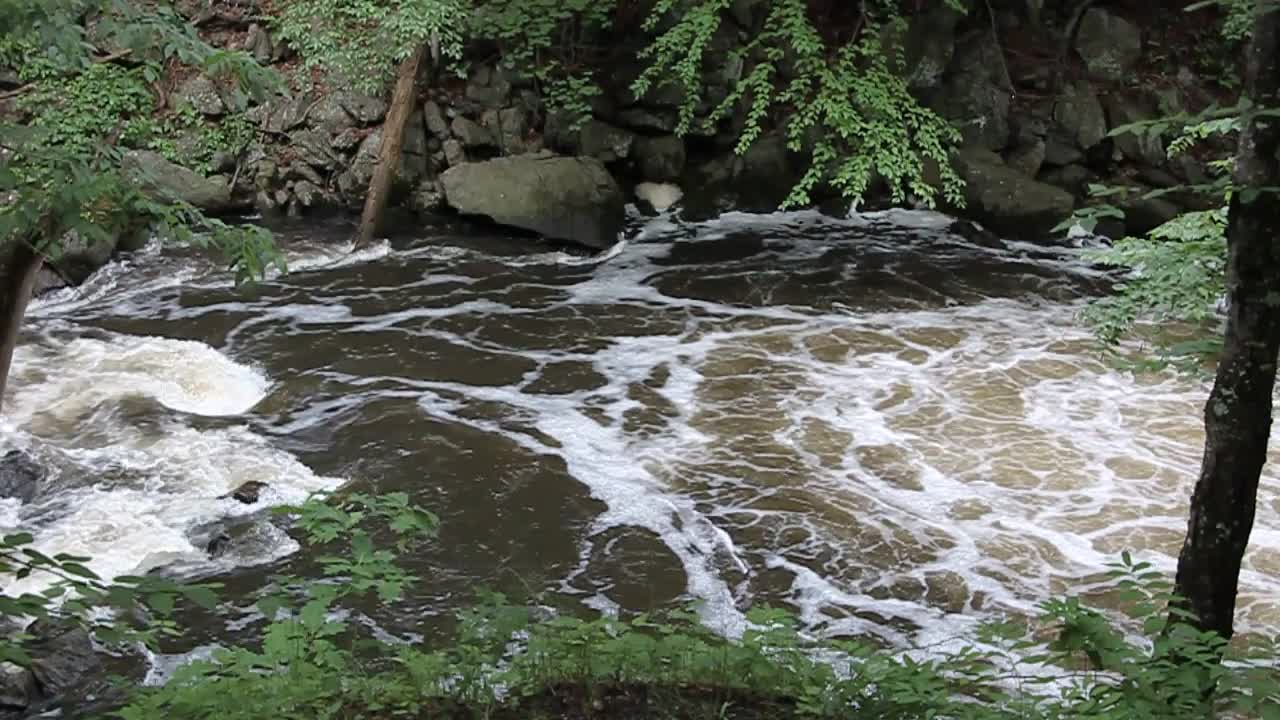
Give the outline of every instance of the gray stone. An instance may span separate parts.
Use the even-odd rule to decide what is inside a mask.
[[[730,9],[730,16],[741,28],[749,31],[755,29],[764,19],[770,8],[769,0],[733,0]]]
[[[120,239],[116,236],[109,236],[90,239],[82,236],[74,230],[64,235],[61,242],[62,250],[55,263],[59,272],[76,284],[84,282],[96,271],[107,264],[118,249]]]
[[[284,133],[301,126],[305,121],[314,99],[308,92],[293,96],[276,96],[264,104],[256,107],[246,113],[246,117],[268,132],[275,133]]]
[[[487,65],[483,65],[478,67],[469,80],[465,93],[467,98],[483,106],[491,108],[498,108],[506,105],[512,90],[512,84],[504,73],[497,71]]]
[[[577,146],[580,154],[596,158],[606,163],[610,163],[627,158],[631,155],[632,148],[637,138],[636,133],[594,119],[587,122],[581,129]]]
[[[47,475],[45,469],[28,453],[18,450],[12,450],[0,458],[0,498],[15,498],[24,503],[29,503],[37,494]]]
[[[176,200],[186,202],[202,210],[215,211],[229,209],[233,206],[230,189],[226,183],[214,178],[206,178],[197,173],[169,161],[157,153],[144,150],[132,150],[125,153],[122,165],[126,171],[143,190],[157,199],[171,201]]]
[[[674,132],[678,124],[677,112],[671,111],[653,110],[641,107],[625,109],[618,116],[618,122],[625,127],[645,131],[667,133]]]
[[[388,104],[384,99],[355,92],[342,92],[337,94],[339,104],[358,122],[365,125],[371,125],[379,122],[385,117],[388,110]]]
[[[449,136],[449,124],[440,105],[433,100],[428,100],[423,107],[423,114],[427,130],[434,136],[443,140]]]
[[[367,188],[377,162],[382,135],[381,127],[368,135],[363,139],[354,156],[348,165],[347,173],[353,176],[353,180],[362,193]]]
[[[204,74],[196,74],[185,81],[177,90],[175,94],[179,102],[189,105],[198,112],[207,116],[219,116],[225,114],[227,109],[215,83]]]
[[[452,167],[467,162],[467,156],[462,143],[455,139],[448,139],[443,144],[443,152],[448,166]]]
[[[914,16],[904,38],[901,39],[906,59],[907,76],[912,89],[919,91],[932,91],[941,86],[944,75],[955,54],[955,28],[964,15],[939,2],[935,7]]]
[[[427,147],[425,126],[422,113],[418,112],[411,116],[406,124],[401,149],[401,166],[398,174],[401,179],[410,182],[426,174],[427,170],[429,153]]]
[[[337,158],[331,149],[330,142],[324,133],[316,130],[298,130],[289,135],[289,147],[299,160],[315,168],[323,170],[333,170],[337,165]]]
[[[448,204],[461,213],[488,217],[498,223],[533,231],[550,238],[568,241],[595,248],[608,248],[616,242],[625,215],[623,194],[603,164],[596,159],[525,155],[458,165],[444,172],[441,177]]]
[[[1044,138],[1036,138],[1007,153],[1005,157],[1006,164],[1011,168],[1030,177],[1035,177],[1044,163],[1047,153],[1047,146]]]
[[[221,497],[225,498],[234,499],[243,504],[254,504],[259,501],[262,491],[268,488],[267,483],[259,481],[249,481],[244,483],[231,492]]]
[[[473,148],[496,147],[496,141],[492,134],[485,128],[469,118],[459,116],[453,120],[451,127],[453,133],[467,149]]]
[[[521,106],[515,106],[496,111],[487,111],[484,115],[485,127],[497,137],[500,149],[507,154],[518,154],[526,151],[527,147],[526,137],[530,125],[527,111]]]
[[[579,155],[584,154],[581,149],[581,135],[580,130],[573,127],[572,117],[568,113],[558,110],[553,110],[548,112],[543,123],[542,134],[545,141],[549,147],[563,154],[570,155]]]
[[[1045,138],[1045,156],[1043,162],[1051,166],[1063,166],[1081,162],[1084,158],[1084,153],[1072,139],[1064,138],[1060,133],[1054,132]]]
[[[673,135],[657,137],[644,137],[637,140],[633,152],[642,178],[655,182],[667,182],[679,179],[683,173],[686,161],[686,151],[684,139]]]
[[[1083,197],[1086,192],[1088,183],[1096,176],[1083,165],[1071,164],[1061,167],[1055,168],[1044,173],[1040,177],[1041,181],[1064,189],[1079,197]]]
[[[237,161],[236,157],[229,152],[220,150],[213,153],[209,162],[209,168],[212,173],[224,173],[234,171]]]
[[[356,126],[356,121],[347,110],[343,107],[337,94],[331,93],[320,99],[312,108],[308,116],[309,124],[331,135]]]
[[[1103,8],[1095,7],[1088,10],[1080,22],[1077,32],[1075,47],[1077,53],[1085,63],[1089,75],[1095,79],[1112,82],[1127,80],[1139,61],[1142,53],[1142,33],[1139,27]]]
[[[1007,166],[997,154],[977,148],[968,148],[954,154],[955,167],[965,182],[966,215],[971,216],[993,231],[1001,234],[1024,238],[1034,238],[1048,234],[1054,226],[1069,217],[1074,208],[1074,197],[1067,191],[1035,180]]]
[[[26,649],[34,659],[28,670],[38,691],[38,699],[55,698],[73,689],[100,668],[100,660],[95,652],[93,642],[88,632],[76,623],[37,620],[25,629],[34,639],[28,642]]]
[[[262,159],[253,166],[255,188],[256,187],[261,190],[266,190],[270,188],[275,181],[278,171],[278,165],[273,159]]]
[[[274,53],[274,45],[268,33],[258,23],[252,23],[245,38],[242,49],[252,55],[259,64],[265,65],[271,63]]]
[[[278,207],[271,193],[266,190],[259,190],[254,197],[254,207],[259,211],[265,213],[275,211]]]
[[[422,213],[426,213],[438,211],[447,207],[443,188],[437,179],[431,179],[419,183],[414,189],[408,200],[409,207],[415,211]]]
[[[321,186],[324,182],[322,177],[311,167],[303,162],[293,162],[285,173],[287,178],[311,183],[317,186]]]
[[[1005,84],[1002,50],[992,39],[989,31],[982,30],[969,33],[957,43],[954,60],[951,65],[955,70],[948,77],[932,103],[943,116],[953,121],[960,129],[966,144],[996,151],[1002,150],[1008,145],[1011,131],[1009,115],[1012,94]]]
[[[1143,130],[1137,130],[1113,134],[1116,149],[1124,159],[1157,167],[1165,165],[1168,159],[1163,138]],[[1160,116],[1156,99],[1146,95],[1135,97],[1125,93],[1110,93],[1105,101],[1105,107],[1112,129]]]
[[[330,143],[333,148],[341,150],[348,150],[358,146],[364,137],[364,133],[354,128],[350,128],[340,132],[332,139]]]
[[[1174,203],[1161,197],[1145,197],[1147,191],[1143,189],[1132,193],[1125,199],[1117,203],[1125,215],[1124,220],[1125,233],[1134,236],[1141,236],[1178,216],[1182,210]]]
[[[1084,81],[1066,85],[1054,104],[1053,113],[1054,121],[1065,137],[1072,139],[1078,148],[1085,150],[1092,148],[1105,138],[1107,131],[1107,119],[1101,103],[1090,85]]]

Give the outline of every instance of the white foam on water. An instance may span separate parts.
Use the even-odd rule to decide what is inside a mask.
[[[286,264],[286,269],[288,273],[318,270],[330,270],[342,267],[376,261],[387,257],[392,251],[390,242],[384,239],[355,250],[354,243],[321,245],[308,244],[304,247],[287,247],[282,254]],[[273,268],[268,274],[268,278],[277,278],[282,274]]]
[[[252,409],[265,395],[271,383],[260,371],[234,362],[207,345],[198,342],[154,337],[116,336],[108,340],[77,338],[65,344],[21,345],[15,353],[12,395],[6,409],[13,422],[24,424],[43,418],[66,422],[85,415],[104,402],[131,395],[151,397],[167,407],[192,414],[210,416],[240,415]]]
[[[506,436],[535,452],[562,457],[571,474],[607,505],[594,530],[636,525],[658,535],[685,568],[689,594],[707,601],[707,622],[730,633],[745,622],[735,605],[735,574],[782,570],[793,576],[787,598],[812,623],[834,634],[876,634],[899,643],[938,644],[993,613],[1031,614],[1049,596],[1090,591],[1124,549],[1171,570],[1185,526],[1186,506],[1203,443],[1198,421],[1207,386],[1174,374],[1134,377],[1105,366],[1077,315],[1084,305],[1032,299],[996,299],[935,309],[848,313],[779,305],[750,307],[665,295],[652,281],[671,245],[660,241],[690,230],[673,218],[658,218],[584,281],[564,288],[564,304],[587,316],[619,306],[686,318],[680,333],[612,336],[602,351],[559,353],[558,359],[588,362],[608,384],[588,391],[550,397],[508,388],[425,382],[422,406],[431,415]],[[812,258],[841,243],[840,229],[891,223],[935,232],[951,220],[935,213],[870,214],[837,223],[814,213],[751,215],[732,213],[695,227],[695,238],[724,237],[739,231],[785,234],[789,247],[776,251],[778,265]],[[1280,629],[1280,581],[1261,570],[1280,559],[1280,504],[1260,504],[1251,552],[1242,577],[1241,628]],[[946,236],[949,246],[1010,258],[1087,279],[1099,275],[1072,249],[1013,243],[989,249]],[[472,400],[508,407],[516,426],[462,411]],[[666,401],[660,408],[628,393],[641,382]],[[1263,482],[1263,494],[1280,491],[1280,483],[1270,471]],[[792,229],[830,229],[795,239]],[[648,412],[649,420],[636,426],[627,417]],[[602,608],[619,598],[596,598]],[[664,382],[645,383],[662,371]]]
[[[111,411],[128,397],[148,397],[173,410],[205,416],[234,416],[250,411],[265,395],[271,383],[259,371],[235,362],[202,343],[150,337],[112,336],[108,340],[78,338],[62,343],[50,337],[18,348],[5,419],[7,443],[32,449],[53,473],[45,483],[56,490],[43,493],[29,506],[3,508],[0,526],[33,532],[35,548],[49,555],[61,553],[91,557],[90,567],[104,578],[140,573],[172,563],[209,563],[204,551],[188,533],[202,524],[256,512],[268,506],[301,502],[314,492],[336,489],[341,480],[318,475],[243,426],[196,430],[168,416],[137,425]],[[246,505],[224,496],[249,480],[268,484],[258,503]],[[283,538],[244,561],[265,562],[297,550],[296,542]],[[23,581],[5,585],[8,593],[40,590],[50,581],[36,574]]]

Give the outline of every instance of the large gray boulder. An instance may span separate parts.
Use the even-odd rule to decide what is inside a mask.
[[[46,474],[45,469],[28,453],[18,450],[13,450],[0,457],[0,498],[15,498],[24,503],[30,502],[36,495],[40,486],[44,481]]]
[[[1103,8],[1096,7],[1088,10],[1081,20],[1078,28],[1075,47],[1077,53],[1085,63],[1089,76],[1095,79],[1112,82],[1128,79],[1141,57],[1143,45],[1141,28]]]
[[[931,103],[940,113],[959,127],[966,144],[996,151],[1004,150],[1008,145],[1011,133],[1010,112],[1012,94],[1004,74],[1003,51],[987,31],[974,31],[957,42],[953,61],[942,86]]]
[[[642,177],[647,180],[658,182],[667,182],[679,179],[684,171],[687,157],[685,141],[677,135],[655,137],[644,137],[637,140],[634,151],[635,159]]]
[[[955,167],[965,182],[965,214],[981,222],[991,230],[1000,234],[1023,238],[1037,238],[1048,234],[1053,227],[1070,216],[1074,208],[1074,197],[1067,191],[1035,180],[1006,165],[998,154],[978,148],[967,148],[956,153],[953,157]]]
[[[444,172],[441,177],[447,205],[464,214],[483,216],[501,224],[536,232],[546,237],[602,249],[610,247],[616,242],[625,214],[623,193],[602,162],[593,158],[540,155],[524,155],[474,163],[462,163]]]
[[[1105,138],[1107,133],[1107,119],[1101,103],[1089,83],[1083,81],[1067,85],[1056,100],[1053,110],[1053,118],[1061,132],[1075,143],[1076,147],[1082,150],[1093,148]]]
[[[134,150],[126,153],[122,165],[133,179],[146,192],[161,201],[184,201],[200,209],[210,211],[228,210],[233,206],[231,189],[224,179],[208,178],[172,162],[155,152],[143,150]]]

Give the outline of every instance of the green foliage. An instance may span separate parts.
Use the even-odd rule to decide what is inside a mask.
[[[851,42],[829,45],[811,19],[805,0],[774,0],[763,30],[747,44],[732,51],[732,64],[740,64],[744,71],[704,121],[708,125],[739,114],[746,118],[737,150],[741,154],[764,133],[766,120],[774,110],[790,112],[785,128],[789,149],[810,154],[809,168],[783,205],[790,207],[808,203],[813,190],[825,181],[852,200],[862,199],[875,182],[884,182],[894,202],[904,202],[909,192],[931,206],[940,191],[950,204],[963,205],[962,182],[949,165],[948,150],[959,141],[959,132],[945,120],[919,104],[910,93],[904,76],[902,49],[886,47],[881,30],[902,31],[905,20],[884,3],[865,4],[858,37]],[[656,31],[669,12],[678,18],[641,54],[651,62],[631,88],[642,97],[667,77],[684,92],[677,133],[691,132],[703,97],[705,61],[727,7],[727,0],[660,0],[646,22],[646,30]],[[928,181],[930,165],[937,167],[941,188]]]
[[[425,44],[443,59],[461,60],[471,0],[297,0],[281,5],[274,20],[279,34],[302,54],[306,69],[321,67],[336,74],[346,83],[367,93],[378,94],[394,74],[395,66]]]
[[[1088,253],[1090,260],[1130,271],[1115,294],[1094,302],[1083,316],[1106,346],[1113,347],[1132,330],[1140,319],[1158,323],[1184,323],[1203,327],[1218,320],[1216,305],[1225,294],[1226,229],[1227,213],[1224,209],[1184,214],[1152,231],[1146,238],[1124,238],[1109,248]],[[1168,360],[1189,356],[1199,357],[1205,348],[1200,340],[1188,344],[1157,344],[1158,354]]]
[[[104,644],[151,643],[163,636],[177,636],[181,634],[172,618],[178,598],[209,609],[214,605],[217,584],[179,584],[161,577],[120,577],[110,582],[103,581],[87,565],[92,559],[66,554],[48,556],[33,548],[33,537],[28,533],[19,532],[0,538],[0,576],[21,580],[34,576],[50,579],[52,583],[38,593],[0,594],[0,618],[9,621],[42,621],[59,625],[70,623],[82,626]],[[26,647],[33,638],[23,631],[0,636],[0,660],[24,666],[32,662]],[[148,616],[145,624],[129,622],[141,612]]]
[[[1074,596],[1045,601],[1040,618],[991,621],[958,649],[886,650],[860,641],[810,637],[787,612],[763,607],[749,612],[743,636],[730,641],[705,628],[694,611],[616,618],[536,617],[497,594],[483,594],[480,603],[459,613],[455,640],[440,649],[386,644],[361,637],[362,625],[350,623],[344,606],[371,594],[392,603],[417,579],[398,567],[398,557],[434,536],[437,519],[401,494],[382,496],[355,494],[326,503],[317,498],[297,507],[281,508],[307,543],[319,546],[320,579],[277,576],[257,604],[265,619],[259,644],[217,651],[211,659],[183,666],[164,687],[137,690],[115,716],[127,720],[457,716],[456,709],[475,717],[517,717],[559,688],[578,688],[589,699],[619,687],[648,687],[652,702],[670,701],[672,715],[682,715],[681,705],[710,697],[722,716],[732,701],[775,707],[777,717],[990,720],[1196,720],[1227,709],[1248,717],[1270,718],[1280,711],[1275,639],[1258,640],[1242,653],[1228,649],[1219,637],[1182,625],[1164,576],[1125,554],[1112,568],[1109,592],[1124,607],[1128,620],[1093,609]],[[213,608],[217,585],[181,585],[157,578],[120,578],[110,586],[97,580],[80,557],[47,558],[31,548],[31,536],[18,534],[0,540],[0,570],[17,574],[51,573],[59,582],[42,596],[0,597],[0,615],[70,618],[90,625],[102,640],[135,642],[180,633],[171,615],[180,602]],[[145,607],[154,619],[139,629],[125,628],[92,609]],[[0,657],[22,664],[30,661],[18,636],[0,644]],[[374,544],[387,531],[395,542],[385,549]]]
[[[278,262],[268,235],[260,229],[232,226],[207,218],[193,207],[155,200],[139,191],[137,179],[123,166],[124,149],[153,143],[166,128],[155,119],[155,102],[147,84],[157,79],[162,62],[175,61],[190,65],[226,84],[233,109],[278,87],[278,78],[256,65],[247,54],[210,48],[168,5],[155,6],[107,0],[88,1],[56,0],[39,3],[0,3],[7,21],[0,29],[0,55],[25,54],[21,69],[31,88],[19,99],[19,111],[28,117],[24,123],[0,122],[0,196],[10,199],[0,207],[0,241],[26,242],[54,260],[72,244],[106,242],[121,234],[152,226],[159,236],[222,248],[242,280],[258,276],[269,264]],[[96,43],[114,50],[105,56]],[[239,140],[224,138],[228,146]]]
[[[167,159],[206,175],[213,171],[212,161],[218,154],[226,154],[233,158],[240,158],[258,137],[257,127],[242,113],[230,114],[218,119],[202,117],[190,106],[182,106],[174,112],[152,123],[144,125],[137,134],[128,136],[126,140],[130,146],[143,147],[158,152]]]
[[[1165,620],[1164,607],[1172,599],[1162,575],[1126,556],[1114,566],[1111,589],[1139,628],[1090,608],[1075,596],[1047,601],[1037,623],[992,621],[967,646],[951,651],[897,652],[850,640],[824,640],[806,636],[787,612],[765,608],[750,611],[746,633],[729,641],[705,629],[692,611],[622,619],[561,617],[537,620],[499,595],[485,595],[481,604],[460,613],[456,639],[443,649],[373,646],[370,661],[337,641],[349,628],[330,612],[333,600],[348,591],[310,588],[299,611],[279,614],[276,605],[264,608],[269,619],[260,651],[230,650],[207,662],[186,666],[165,688],[141,691],[118,716],[127,720],[216,717],[229,720],[269,717],[453,717],[455,707],[474,717],[526,717],[541,697],[577,687],[588,699],[620,687],[648,687],[652,710],[688,717],[678,703],[709,695],[723,714],[728,702],[777,703],[775,717],[946,718],[965,720],[1197,720],[1228,708],[1249,717],[1271,717],[1280,710],[1274,641],[1256,644],[1250,653],[1219,662],[1226,649],[1219,638]],[[347,532],[351,516],[324,512],[324,537]]]

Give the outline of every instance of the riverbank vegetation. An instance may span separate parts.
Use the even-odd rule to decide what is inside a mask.
[[[1253,636],[1228,648],[1221,636],[1165,616],[1169,585],[1160,573],[1126,555],[1113,566],[1108,592],[1125,608],[1123,614],[1091,608],[1077,596],[1044,601],[1039,617],[1004,617],[926,648],[887,648],[861,638],[825,638],[806,633],[787,612],[764,608],[748,612],[740,635],[731,639],[708,630],[697,611],[582,619],[513,603],[492,593],[458,614],[454,638],[431,647],[376,638],[351,619],[352,603],[366,596],[393,603],[413,584],[430,581],[405,573],[396,559],[434,536],[437,520],[403,496],[351,495],[278,510],[292,517],[295,534],[321,551],[322,580],[278,576],[258,600],[260,640],[251,646],[226,648],[182,666],[159,688],[134,690],[109,713],[124,720],[306,718],[835,718],[1010,720],[1058,719],[1171,720],[1216,717],[1280,718],[1280,671],[1274,664],[1278,639]],[[121,647],[182,636],[174,615],[186,605],[215,608],[217,584],[183,585],[159,578],[121,578],[109,584],[97,580],[78,557],[47,558],[27,547],[30,537],[6,537],[1,555],[6,570],[56,576],[58,581],[40,595],[4,599],[0,611],[7,618],[33,614],[46,623],[84,623],[101,640]],[[9,662],[29,663],[20,635],[0,642],[0,651]],[[373,538],[390,534],[393,544],[377,548]],[[114,617],[90,611],[111,606]]]

